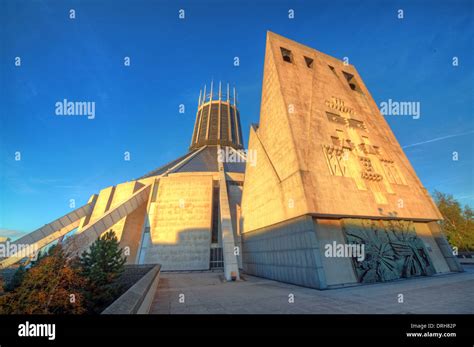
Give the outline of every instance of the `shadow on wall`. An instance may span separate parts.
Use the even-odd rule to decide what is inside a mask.
[[[191,229],[187,229],[176,231],[171,228],[170,232],[163,228],[152,237],[152,233],[146,227],[140,254],[139,264],[162,264],[162,271],[209,270],[210,266],[210,258],[211,236],[210,229],[203,228]]]
[[[317,239],[311,216],[303,216],[288,221],[242,234],[242,259],[244,271],[249,274],[279,281],[318,289],[325,288],[325,284]]]

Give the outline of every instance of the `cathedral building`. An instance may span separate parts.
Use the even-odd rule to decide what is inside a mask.
[[[71,255],[80,254],[103,233],[113,229],[130,264],[162,264],[162,271],[185,271],[222,269],[227,280],[239,280],[242,273],[319,289],[421,276],[462,270],[437,222],[443,218],[423,186],[354,66],[269,31],[267,37],[259,124],[251,126],[248,150],[253,159],[247,162],[235,88],[213,82],[201,91],[189,150],[182,156],[136,179],[105,188],[92,196],[86,204],[14,242],[33,246],[40,249],[56,241],[62,242]],[[9,267],[23,258],[14,256],[0,260],[0,267]]]

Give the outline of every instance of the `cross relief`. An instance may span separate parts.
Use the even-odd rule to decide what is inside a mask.
[[[356,119],[357,113],[354,109],[346,105],[342,99],[333,97],[329,100],[326,100],[325,105],[332,110],[326,112],[327,120],[336,125],[336,129],[335,133],[331,134],[329,143],[323,145],[323,149],[330,172],[333,176],[350,177],[355,179],[359,189],[366,190],[368,185],[380,193],[383,192],[393,192],[389,184],[406,184],[405,180],[392,159],[388,159],[385,155],[385,151],[381,147],[373,145],[368,137],[369,133],[366,126],[363,121]]]

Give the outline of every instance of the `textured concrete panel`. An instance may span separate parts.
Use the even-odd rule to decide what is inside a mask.
[[[160,265],[157,265],[152,268],[130,288],[102,312],[102,314],[148,314],[150,309],[153,298],[159,281],[160,269]]]
[[[98,219],[105,213],[109,210],[115,189],[115,187],[111,186],[101,190],[96,199],[93,211],[88,224],[90,224],[94,222]],[[83,228],[87,227],[85,224]]]
[[[93,209],[96,203],[98,198],[98,194],[94,194],[89,198],[88,203],[89,210],[86,214],[81,211],[82,208],[77,210],[77,217],[82,216],[77,230],[76,233],[77,234],[81,233],[83,229],[89,222],[92,216]]]
[[[460,272],[464,271],[456,256],[454,256],[453,251],[446,238],[446,237],[441,230],[439,225],[435,222],[430,222],[428,224],[432,234],[440,250],[443,255],[450,270],[456,272]]]
[[[122,236],[120,240],[120,247],[125,250],[128,250],[129,255],[126,252],[127,260],[127,264],[132,264],[136,263],[136,260],[139,246],[142,235],[143,226],[145,221],[146,215],[146,210],[147,206],[146,203],[142,203],[138,208],[125,218],[125,221],[123,229]]]
[[[321,257],[324,269],[327,286],[336,285],[341,285],[345,284],[358,283],[358,279],[356,277],[352,263],[352,259],[345,257],[327,257],[325,254],[325,248],[327,244],[332,245],[334,241],[337,244],[344,244],[348,243],[345,239],[343,231],[339,220],[315,219],[315,225],[317,237],[319,243],[319,247],[321,251]]]
[[[224,276],[229,282],[234,276],[236,280],[240,279],[238,261],[234,249],[236,245],[235,237],[235,233],[233,229],[231,212],[230,209],[229,198],[227,188],[227,184],[223,164],[219,163],[220,176],[219,183],[219,207],[220,223],[222,239],[222,243],[224,263]]]
[[[195,176],[172,176],[160,178],[156,204],[150,204],[148,213],[149,219],[150,232],[146,235],[142,248],[141,262],[147,264],[162,264],[162,271],[173,270],[209,270],[211,233],[212,189],[213,182],[211,175]]]
[[[367,283],[382,282],[419,276],[430,276],[436,273],[429,253],[424,242],[417,236],[413,222],[409,221],[390,220],[392,221],[343,218],[341,223],[348,243],[360,249],[364,246],[364,258],[359,260],[353,257],[353,263],[359,282]]]
[[[442,273],[449,272],[450,270],[444,257],[435,239],[432,234],[430,229],[428,223],[414,223],[417,236],[423,241],[428,251],[430,257],[437,273]]]
[[[228,189],[229,203],[233,230],[234,234],[234,238],[236,245],[240,250],[242,249],[241,238],[239,230],[239,220],[238,220],[240,216],[237,215],[237,211],[240,207],[242,192],[242,186],[233,184],[230,182],[228,182]],[[242,268],[242,258],[240,254],[237,257],[239,268]]]
[[[255,152],[257,164],[254,166],[247,162],[245,179],[242,200],[242,205],[243,225],[244,232],[251,231],[305,214],[307,209],[303,186],[299,173],[289,177],[282,181],[279,176],[273,164],[267,154],[267,148],[263,146],[257,133],[253,127],[250,131],[249,150]]]
[[[323,289],[326,285],[319,250],[319,246],[312,218],[306,216],[251,232],[242,234],[243,260],[243,268],[246,273],[257,276],[314,288]]]

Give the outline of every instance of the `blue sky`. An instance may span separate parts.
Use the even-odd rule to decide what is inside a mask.
[[[347,56],[356,67],[377,103],[391,99],[401,101],[420,101],[422,118],[415,120],[408,116],[387,116],[387,120],[423,183],[431,193],[435,189],[452,194],[463,204],[474,205],[473,172],[473,92],[474,70],[472,62],[474,28],[472,1],[260,1],[129,1],[115,0],[79,1],[43,1],[1,0],[0,8],[0,231],[31,231],[70,211],[69,200],[74,198],[78,206],[87,202],[90,195],[105,187],[136,178],[186,152],[192,132],[199,89],[212,79],[232,82],[238,89],[244,137],[247,142],[250,124],[258,122],[259,114],[266,30],[270,30],[341,59]],[[96,102],[96,118],[55,116],[55,103],[64,99]],[[178,20],[178,11],[185,8],[186,20]],[[131,57],[131,67],[123,67],[124,56]],[[397,19],[397,9],[404,9],[404,20]],[[288,20],[289,8],[295,9],[295,19]],[[123,161],[124,151],[131,152],[131,161]],[[76,20],[69,19],[69,9],[76,10]],[[14,67],[15,57],[21,57],[22,67]],[[234,56],[240,57],[240,67],[233,67]],[[186,105],[185,115],[178,112],[178,104]],[[459,57],[459,67],[452,66],[453,56]],[[14,161],[15,151],[21,151],[21,161]],[[459,161],[452,161],[453,151],[459,152]]]

